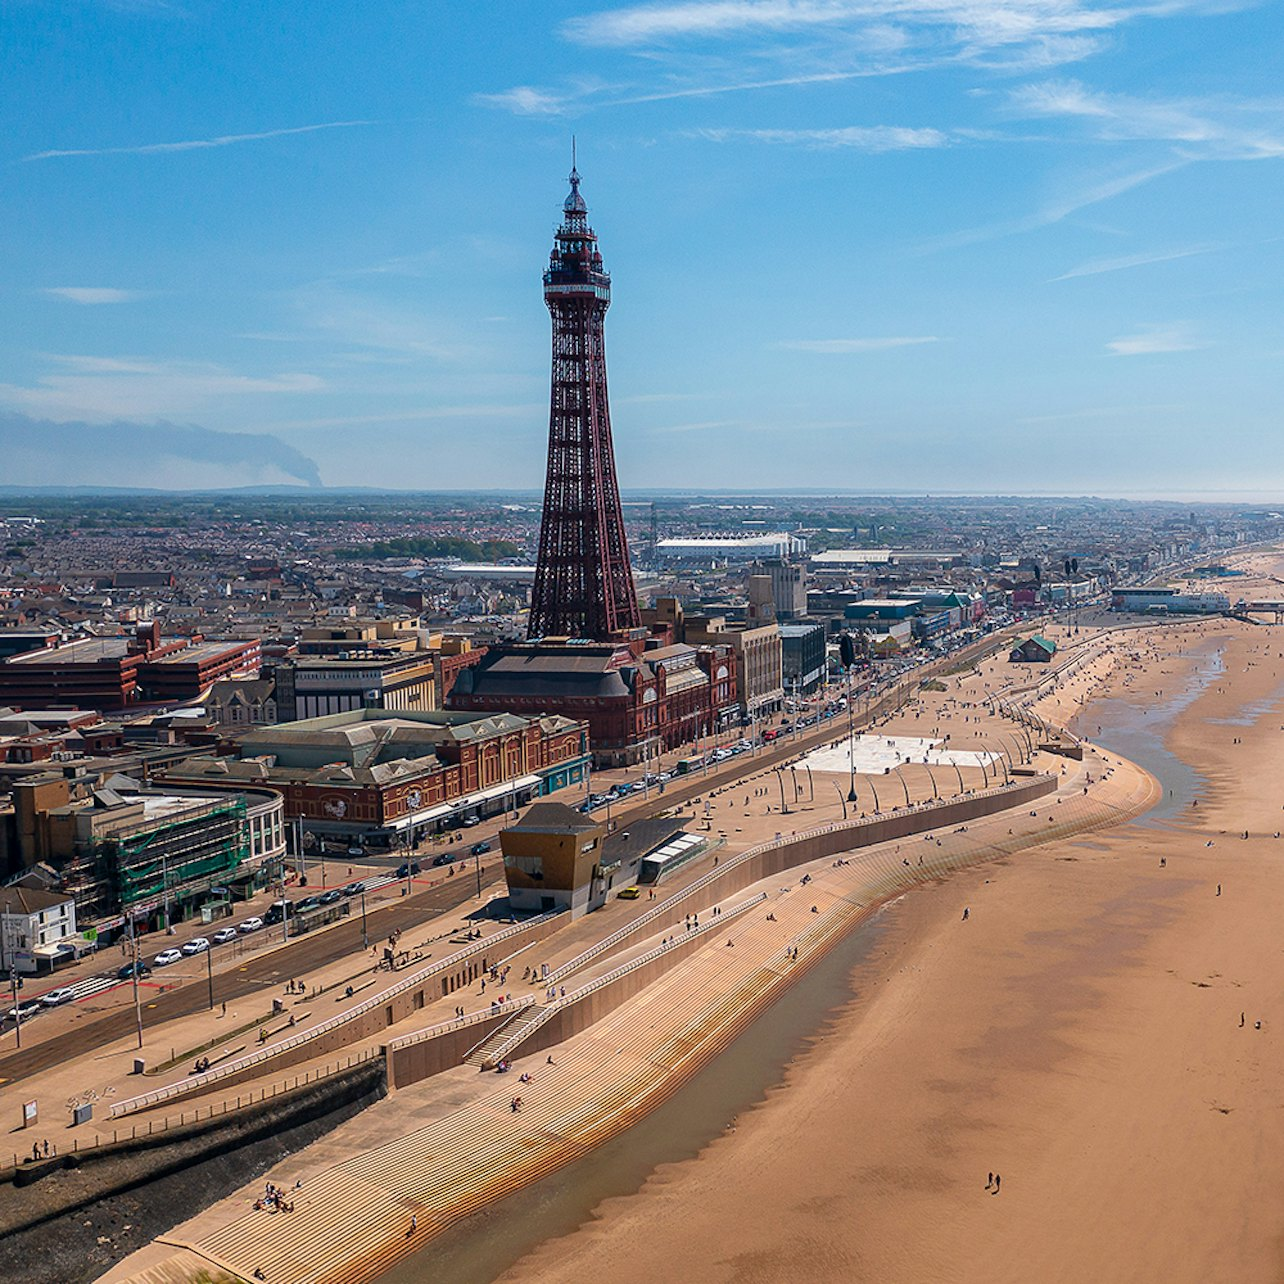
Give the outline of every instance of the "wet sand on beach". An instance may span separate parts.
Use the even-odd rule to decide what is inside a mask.
[[[501,1277],[511,1283],[604,1277],[615,1284],[681,1278],[705,1281],[1192,1281],[1279,1281],[1284,1273],[1284,972],[1284,840],[1272,836],[1284,826],[1284,631],[1221,623],[1203,631],[1203,643],[1220,634],[1224,668],[1174,720],[1166,746],[1200,774],[1199,801],[1174,817],[1053,843],[911,892],[887,915],[877,948],[852,976],[853,998],[822,1039],[789,1067],[784,1084],[695,1159],[661,1167],[636,1195],[605,1201],[581,1230],[543,1243]],[[1189,673],[1197,636],[1174,633],[1134,666],[1118,665],[1096,693],[1143,700]],[[992,1172],[1002,1175],[1001,1194],[985,1188]]]

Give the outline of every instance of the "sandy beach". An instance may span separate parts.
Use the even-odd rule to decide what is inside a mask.
[[[1086,670],[1048,715],[1067,713],[1067,698],[1126,697],[1141,707],[1190,681],[1198,660],[1218,655],[1222,668],[1171,723],[1165,743],[1204,778],[1197,801],[1172,816],[1047,845],[914,891],[888,912],[877,951],[852,978],[854,998],[776,1090],[695,1160],[660,1168],[637,1195],[605,1202],[585,1228],[541,1245],[502,1277],[507,1281],[699,1279],[703,1280],[1276,1281],[1284,1277],[1284,1209],[1275,1196],[1284,1181],[1284,1054],[1278,1045],[1284,972],[1279,926],[1284,900],[1284,788],[1277,784],[1284,761],[1281,641],[1276,630],[1220,621],[1195,630],[1148,630],[1133,658]]]

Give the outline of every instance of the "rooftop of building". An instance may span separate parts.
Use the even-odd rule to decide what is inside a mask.
[[[188,646],[179,651],[148,661],[149,664],[172,665],[190,665],[216,660],[235,650],[258,647],[258,640],[208,640]]]
[[[0,913],[11,915],[30,915],[71,902],[73,898],[68,895],[52,893],[40,889],[20,886],[0,887]]]
[[[541,802],[531,805],[515,824],[506,827],[504,832],[534,833],[543,834],[586,833],[601,830],[602,826],[577,810],[561,802]]]

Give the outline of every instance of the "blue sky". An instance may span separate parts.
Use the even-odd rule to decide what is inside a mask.
[[[1032,492],[1282,491],[1284,114],[1282,6],[1213,0],[735,0],[647,5],[496,3],[242,4],[9,0],[0,13],[0,135],[5,174],[0,193],[0,422],[40,438],[39,420],[96,424],[140,483],[288,480],[298,455],[314,460],[325,483],[439,488],[542,485],[548,377],[548,321],[538,281],[561,205],[574,132],[590,210],[614,284],[607,338],[617,459],[623,486],[802,486]],[[221,473],[170,457],[129,458],[129,424],[160,421],[261,436],[243,460],[232,440]],[[88,480],[52,446],[44,473],[13,481]],[[264,466],[261,434],[283,442],[280,466]]]

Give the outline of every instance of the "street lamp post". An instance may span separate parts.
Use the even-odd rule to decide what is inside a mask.
[[[132,976],[137,1038],[139,1050],[143,1048],[143,1034],[141,1000],[139,978],[141,958],[137,926],[137,920],[131,917],[130,923],[133,952],[133,959]]]
[[[846,672],[847,680],[847,707],[848,735],[849,775],[849,790],[846,801],[853,803],[857,803],[857,796],[854,778],[854,738],[853,707],[851,679],[851,669],[849,665]]]
[[[367,920],[365,891],[364,881],[360,891],[362,923],[363,949],[369,947],[368,927]]]
[[[16,1046],[21,1049],[21,1013],[18,1006],[18,993],[16,959],[9,945],[9,921],[6,914],[0,921],[3,925],[4,952],[8,959],[11,993],[14,1011]]]
[[[212,1010],[215,1004],[212,970],[212,950],[207,948],[204,952],[207,960],[207,973],[208,995],[209,1008]]]

